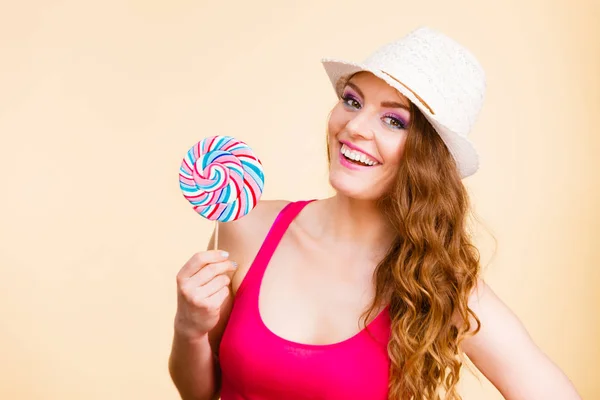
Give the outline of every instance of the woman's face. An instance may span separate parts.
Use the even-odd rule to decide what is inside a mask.
[[[365,200],[376,200],[389,190],[396,175],[401,160],[410,122],[409,100],[395,89],[379,78],[369,72],[359,72],[350,79],[344,88],[340,100],[332,110],[328,124],[330,160],[329,180],[335,190],[350,197]]]

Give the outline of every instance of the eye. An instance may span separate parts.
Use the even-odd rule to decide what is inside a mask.
[[[406,129],[407,125],[405,122],[395,117],[387,115],[388,116],[384,116],[384,120],[387,119],[391,120],[389,121],[391,122],[387,124],[397,129]]]
[[[357,109],[361,106],[359,101],[351,95],[342,95],[341,97],[345,105],[350,107],[353,108]]]

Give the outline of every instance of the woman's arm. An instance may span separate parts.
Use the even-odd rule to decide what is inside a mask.
[[[476,335],[465,339],[460,345],[473,363],[500,392],[508,400],[581,400],[580,396],[568,378],[541,350],[534,342],[519,319],[501,300],[483,280],[479,280],[478,286],[469,299],[469,306],[480,319],[481,329]]]
[[[183,400],[212,400],[217,389],[216,384],[216,371],[215,362],[207,334],[202,339],[191,340],[181,336],[175,331],[173,340],[172,349],[169,361],[169,370],[171,377]]]
[[[232,308],[231,281],[228,286],[230,294],[223,302],[220,308],[220,317],[216,326],[206,334],[199,337],[190,338],[178,331],[176,323],[175,326],[171,352],[168,365],[171,378],[183,400],[209,400],[218,399],[220,395],[221,379],[221,370],[217,357],[219,345]],[[225,244],[229,244],[229,229],[221,229],[220,237]],[[207,248],[208,251],[214,248],[215,233],[213,232]],[[231,278],[234,273],[226,272]]]
[[[208,332],[207,336],[199,340],[190,341],[175,332],[169,364],[170,374],[183,400],[207,399],[218,399],[220,395],[222,372],[219,360],[219,350],[221,341],[233,307],[233,300],[235,296],[234,287],[239,287],[268,231],[277,215],[288,201],[261,200],[253,210],[243,218],[225,223],[219,223],[219,236],[218,247],[229,252],[229,259],[237,262],[239,266],[236,271],[227,273],[231,280],[229,284],[230,295],[224,301],[220,308],[220,317],[215,327]],[[213,249],[215,241],[214,232],[206,249]]]

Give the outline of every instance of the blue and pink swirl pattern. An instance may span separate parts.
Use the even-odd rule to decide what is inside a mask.
[[[230,136],[214,136],[203,139],[190,148],[182,162],[179,175],[180,187],[185,198],[193,205],[196,212],[208,219],[224,222],[232,221],[242,217],[250,212],[256,205],[262,194],[264,186],[264,174],[262,164],[247,144]]]

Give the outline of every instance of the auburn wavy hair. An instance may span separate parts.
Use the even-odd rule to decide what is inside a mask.
[[[362,317],[364,326],[373,313],[386,302],[390,301],[391,336],[387,349],[391,362],[388,400],[461,400],[457,387],[461,368],[466,360],[458,345],[464,338],[476,334],[480,328],[480,320],[468,306],[469,295],[475,287],[480,273],[480,255],[478,249],[472,244],[467,224],[471,211],[468,193],[463,184],[453,157],[439,135],[416,106],[411,103],[411,121],[408,131],[402,160],[393,187],[377,202],[397,232],[397,236],[384,258],[375,269],[374,277],[376,288],[373,303]],[[471,320],[476,321],[476,328],[472,330]]]

